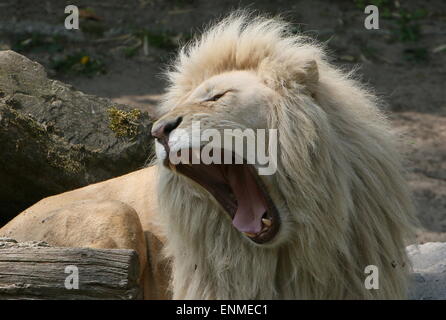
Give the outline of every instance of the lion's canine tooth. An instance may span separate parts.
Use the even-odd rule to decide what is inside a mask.
[[[256,235],[257,234],[247,232],[243,232],[245,235],[251,238],[255,237]]]
[[[262,218],[262,220],[263,224],[267,226],[268,227],[270,227],[272,225],[272,221],[270,219]]]

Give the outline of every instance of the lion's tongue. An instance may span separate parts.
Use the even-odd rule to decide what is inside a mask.
[[[267,209],[260,189],[249,170],[246,166],[231,166],[231,168],[228,172],[228,180],[237,200],[238,206],[236,213],[233,219],[233,224],[239,231],[253,233],[255,234],[261,231],[262,227],[261,219]]]

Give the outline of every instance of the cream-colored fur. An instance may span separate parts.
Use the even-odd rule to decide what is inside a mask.
[[[332,299],[405,298],[406,276],[409,267],[403,241],[412,235],[413,210],[394,143],[395,139],[383,115],[378,109],[379,101],[348,74],[345,74],[328,63],[323,50],[317,45],[300,36],[291,34],[286,24],[280,21],[234,14],[221,22],[183,50],[167,75],[170,83],[161,108],[162,119],[183,116],[182,127],[201,119],[205,127],[234,128],[277,128],[279,132],[277,174],[262,177],[283,221],[279,232],[272,242],[257,246],[233,227],[227,215],[208,193],[192,181],[158,165],[117,178],[44,199],[22,213],[0,230],[0,235],[23,240],[45,240],[55,245],[125,248],[135,249],[139,254],[142,268],[141,277],[147,298],[170,298],[165,279],[169,274],[168,262],[172,269],[171,289],[175,298],[222,299],[327,298]],[[379,290],[367,290],[364,285],[366,275],[364,270],[369,264],[379,267]],[[229,89],[233,90],[216,102],[202,102],[207,96]],[[158,254],[162,240],[165,244],[165,251],[169,259],[161,262]],[[185,147],[179,135],[175,148]],[[158,144],[157,154],[161,160],[165,155]]]
[[[264,179],[281,216],[282,225],[278,235],[270,244],[256,245],[232,226],[226,214],[207,192],[190,180],[163,167],[159,172],[159,212],[167,233],[166,252],[173,262],[173,298],[200,299],[333,299],[404,298],[406,293],[406,274],[410,268],[404,248],[405,239],[411,237],[414,214],[408,191],[401,172],[400,160],[394,144],[395,140],[385,118],[378,108],[379,101],[350,75],[344,73],[329,63],[321,47],[298,35],[291,34],[286,23],[274,19],[253,18],[237,12],[213,27],[200,38],[183,49],[173,67],[167,74],[170,84],[162,104],[163,120],[183,116],[181,127],[186,128],[195,119],[211,126],[247,128],[249,116],[256,119],[253,125],[260,128],[263,120],[268,128],[277,128],[279,133],[277,173]],[[364,285],[367,274],[363,272],[368,265],[376,265],[379,271],[379,290],[367,290]],[[204,102],[209,93],[233,89],[231,95],[214,103]],[[159,144],[157,156],[165,157]]]
[[[161,253],[162,243],[164,236],[157,226],[156,189],[155,181],[157,168],[152,166],[126,175],[43,199],[24,211],[0,229],[0,237],[8,237],[21,241],[40,240],[55,246],[102,248],[124,248],[133,249],[139,254],[141,276],[140,283],[146,299],[167,299],[171,297],[171,293],[168,289],[169,269],[168,261],[163,259]]]

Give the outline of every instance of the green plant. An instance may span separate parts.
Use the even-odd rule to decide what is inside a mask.
[[[63,43],[65,39],[61,36],[49,36],[38,33],[28,33],[19,35],[13,43],[11,49],[17,52],[23,53],[34,52],[43,52],[54,53],[62,51],[64,48]]]
[[[418,20],[426,17],[428,12],[425,8],[420,8],[413,11],[409,11],[400,7],[395,5],[391,0],[355,0],[353,1],[358,8],[363,9],[368,5],[374,5],[378,7],[380,15],[383,18],[395,20],[397,27],[393,31],[395,35],[400,41],[405,42],[417,41],[421,34],[421,27]]]
[[[398,16],[397,23],[399,27],[398,31],[399,39],[404,42],[415,41],[419,40],[421,28],[417,20],[423,18],[427,15],[427,11],[423,9],[417,9],[413,13],[403,9],[399,11]]]
[[[139,46],[129,47],[125,47],[123,50],[124,55],[126,58],[130,58],[136,55],[139,49],[140,49],[140,44]]]
[[[359,48],[361,49],[361,53],[368,59],[373,60],[377,60],[377,58],[379,55],[379,53],[377,49],[373,47],[372,47],[366,43],[365,43]]]
[[[99,74],[102,74],[106,72],[105,64],[98,58],[94,58],[86,53],[82,52],[68,55],[58,58],[53,58],[51,62],[51,67],[58,72],[63,73],[70,73],[91,76]]]
[[[403,51],[403,56],[406,61],[417,63],[421,63],[426,62],[429,58],[429,54],[427,49],[425,48],[408,48]]]

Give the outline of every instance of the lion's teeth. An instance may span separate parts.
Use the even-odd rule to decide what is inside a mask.
[[[256,235],[257,234],[247,232],[243,232],[245,235],[251,238],[255,237]]]
[[[272,221],[270,219],[262,218],[262,223],[268,227],[270,227],[272,225]]]

